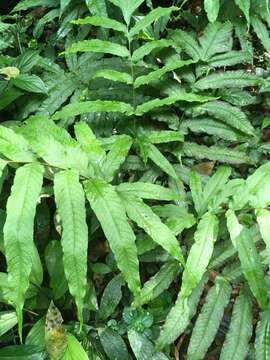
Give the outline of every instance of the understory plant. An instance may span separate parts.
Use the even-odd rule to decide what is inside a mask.
[[[168,1],[120,0],[21,0],[9,14],[0,16],[0,342],[0,359],[104,360],[233,359],[268,359],[270,355],[269,263],[270,249],[270,226],[269,99],[270,15],[268,1],[250,0],[189,0]]]

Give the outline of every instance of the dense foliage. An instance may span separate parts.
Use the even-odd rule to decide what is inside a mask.
[[[269,266],[270,262],[270,141],[270,71],[270,5],[268,0],[195,0],[161,1],[138,0],[20,0],[11,12],[3,7],[0,21],[0,359],[43,360],[90,360],[247,359],[268,360],[270,356]]]

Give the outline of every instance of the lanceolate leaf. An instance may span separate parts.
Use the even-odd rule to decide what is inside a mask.
[[[165,8],[159,7],[155,9],[148,13],[145,17],[138,21],[134,27],[130,29],[129,35],[132,37],[139,33],[142,29],[143,30],[153,22],[158,20],[161,17],[169,14],[173,11],[179,10],[178,9],[178,8],[174,6]]]
[[[228,21],[223,23],[219,22],[216,22],[208,24],[199,40],[201,47],[200,54],[200,58],[205,61],[210,59],[214,54],[219,53],[227,52],[231,50],[232,44],[232,32],[233,28],[231,23]],[[212,2],[217,2],[217,0],[212,0]]]
[[[202,184],[200,175],[196,171],[192,171],[190,175],[190,180],[189,184],[193,201],[195,206],[195,208],[198,214],[200,214],[203,205],[203,201]]]
[[[153,144],[149,144],[148,153],[148,157],[159,167],[166,173],[173,178],[177,180],[178,178],[176,173],[172,165],[171,164],[158,148],[154,145]]]
[[[134,294],[138,294],[140,287],[140,281],[138,265],[137,251],[135,243],[135,236],[127,220],[124,207],[114,187],[99,179],[85,181],[85,189],[87,198],[100,223],[113,252],[118,266],[127,282],[129,287]]]
[[[96,72],[93,76],[93,78],[98,78],[102,77],[109,80],[117,82],[120,82],[128,84],[132,84],[132,78],[130,74],[117,71],[109,69],[105,70],[100,70]]]
[[[223,316],[224,310],[229,301],[231,292],[231,287],[224,279],[220,278],[221,279],[216,279],[215,284],[209,291],[202,309],[202,311],[197,319],[190,341],[188,349],[188,356],[190,359],[199,360],[204,358],[209,347],[213,341]]]
[[[0,312],[0,336],[4,335],[7,332],[14,327],[17,323],[17,319],[16,312],[14,311],[4,311]]]
[[[117,191],[126,193],[130,195],[134,195],[144,199],[152,199],[168,201],[175,200],[179,200],[180,198],[178,194],[171,190],[171,189],[160,186],[160,185],[142,182],[135,182],[131,183],[121,183],[121,184],[117,186]]]
[[[104,28],[112,29],[116,31],[125,32],[123,33],[127,32],[127,27],[123,24],[113,19],[107,18],[109,17],[95,16],[88,16],[88,17],[81,19],[79,19],[72,22],[75,24],[80,25],[84,25],[88,24],[96,26],[100,26]]]
[[[110,182],[121,165],[122,165],[126,158],[132,144],[132,139],[130,136],[126,135],[119,135],[116,140],[112,146],[103,164],[103,170],[102,168],[105,178]]]
[[[202,90],[209,89],[228,88],[232,87],[237,88],[241,88],[245,87],[256,86],[260,84],[260,79],[256,75],[250,74],[246,72],[241,70],[235,71],[228,71],[224,72],[214,73],[203,78],[197,81],[194,85],[196,89]]]
[[[169,40],[163,39],[159,40],[155,40],[148,42],[145,44],[141,46],[133,52],[132,57],[132,61],[135,62],[139,61],[139,60],[143,59],[143,57],[149,54],[154,50],[159,48],[163,48],[171,46],[175,45],[174,44],[174,42]]]
[[[33,161],[35,158],[26,139],[23,138],[20,134],[16,134],[13,130],[9,128],[4,126],[0,126],[0,154],[11,160],[16,161],[25,161],[23,162]]]
[[[116,101],[107,101],[98,100],[94,101],[89,101],[72,103],[65,106],[60,111],[56,112],[52,119],[57,120],[74,116],[87,113],[96,112],[117,112],[130,114],[132,111],[132,106],[127,103]]]
[[[269,311],[265,311],[260,314],[260,320],[257,325],[256,330],[255,350],[256,360],[267,360],[270,356],[270,316]]]
[[[238,255],[240,260],[243,273],[249,285],[251,290],[258,302],[259,306],[263,309],[265,309],[267,305],[267,299],[266,284],[264,279],[264,275],[259,256],[258,254],[249,229],[247,228],[243,228],[243,226],[239,224],[238,220],[235,214],[232,210],[228,210],[226,214],[227,220],[227,225],[230,235],[232,241],[238,252]]]
[[[169,262],[164,264],[158,272],[145,283],[139,295],[135,301],[135,305],[141,306],[151,301],[160,295],[163,291],[167,289],[176,276],[180,269],[179,263],[175,262]]]
[[[142,200],[134,196],[132,196],[122,193],[121,197],[129,218],[137,223],[139,227],[143,228],[148,235],[158,244],[164,248],[167,252],[181,263],[184,264],[184,260],[180,246],[178,241],[171,230],[167,226],[161,222],[160,218],[153,212],[149,206],[145,204]]]
[[[131,17],[131,16],[138,7],[142,4],[144,0],[109,0],[110,2],[119,7],[122,11],[124,19],[127,25],[129,25]]]
[[[7,216],[4,228],[4,237],[5,253],[8,269],[8,281],[10,289],[9,296],[13,303],[16,309],[18,320],[19,334],[22,338],[22,311],[24,303],[26,291],[29,285],[29,278],[32,266],[33,240],[33,233],[35,210],[37,201],[41,190],[43,175],[43,169],[40,165],[34,164],[29,164],[21,167],[16,171],[14,182],[7,204]]]
[[[153,71],[146,75],[141,76],[137,78],[136,79],[134,83],[134,87],[137,88],[143,85],[148,84],[153,81],[155,81],[160,80],[160,79],[165,73],[170,72],[183,67],[194,63],[194,61],[192,60],[181,60],[174,62],[171,64],[165,65],[161,68],[157,70]]]
[[[186,266],[183,274],[181,290],[181,296],[184,298],[188,298],[192,291],[198,284],[203,276],[206,269],[211,258],[215,241],[216,241],[218,229],[218,222],[217,217],[209,212],[208,212],[204,215],[203,215],[199,223],[196,231],[194,237],[195,242],[191,248],[186,262]]]
[[[204,277],[201,281],[193,291],[188,299],[183,299],[180,293],[175,304],[171,309],[165,321],[165,323],[158,339],[156,347],[157,347],[158,351],[175,340],[185,331],[196,311],[199,300],[204,287],[205,282],[207,281],[207,277]],[[178,320],[181,319],[181,321]]]
[[[199,45],[197,41],[192,35],[187,32],[180,30],[176,29],[178,30],[173,30],[169,32],[169,36],[174,42],[176,47],[180,49],[184,49],[187,54],[194,60],[196,61],[200,59],[201,57],[201,50]]]
[[[211,101],[213,102],[208,102],[194,109],[195,115],[198,114],[207,113],[212,116],[224,122],[232,127],[237,129],[241,131],[246,134],[255,135],[255,130],[247,118],[247,116],[240,109],[222,101]]]
[[[235,0],[235,2],[242,11],[244,14],[246,18],[248,27],[249,27],[250,21],[250,8],[251,4],[250,0]]]
[[[267,26],[260,20],[258,16],[257,17],[256,15],[251,17],[251,23],[254,30],[256,34],[260,40],[266,51],[270,52],[270,41],[269,32]]]
[[[220,2],[219,0],[204,0],[204,8],[207,14],[208,18],[210,22],[215,22],[217,18],[219,12]]]
[[[85,200],[82,186],[79,181],[79,174],[73,170],[66,170],[56,174],[54,180],[54,186],[55,198],[59,214],[61,218],[63,229],[61,243],[62,241],[63,253],[63,261],[65,273],[71,295],[75,298],[78,312],[78,317],[81,323],[83,322],[83,306],[86,289],[87,259],[88,237],[88,231],[86,221]]]
[[[170,105],[175,103],[179,101],[190,102],[206,102],[210,100],[214,100],[214,98],[213,97],[194,94],[192,93],[187,93],[183,92],[183,93],[177,95],[173,95],[163,99],[156,99],[148,101],[141,105],[137,106],[135,113],[135,115],[139,116],[161,106]]]
[[[194,157],[199,159],[203,159],[216,160],[224,163],[237,164],[252,163],[252,159],[247,156],[244,152],[229,149],[225,147],[221,147],[215,146],[208,147],[203,145],[199,145],[195,143],[185,142],[183,145],[183,151],[186,156],[190,157]]]
[[[127,48],[121,45],[107,41],[97,39],[94,39],[90,40],[84,40],[73,44],[70,48],[66,49],[64,53],[66,54],[70,54],[80,52],[93,52],[110,54],[115,55],[121,57],[127,57],[129,56],[129,52]]]
[[[264,209],[260,209],[256,211],[256,213],[257,221],[259,225],[261,235],[266,245],[266,250],[268,255],[268,259],[270,259],[270,214],[269,210]]]
[[[250,338],[252,334],[252,313],[251,302],[249,296],[242,290],[237,298],[233,309],[232,318],[229,330],[226,336],[226,339],[221,352],[220,360],[228,360],[226,359],[239,360],[245,358],[248,351],[248,346]]]

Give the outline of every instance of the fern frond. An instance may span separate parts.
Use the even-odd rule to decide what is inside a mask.
[[[194,243],[191,248],[186,262],[186,266],[183,273],[181,290],[180,293],[183,298],[187,298],[203,277],[212,255],[215,241],[216,241],[218,230],[218,221],[217,217],[209,212],[203,215],[197,227],[196,231],[194,235]]]
[[[156,348],[159,350],[170,344],[175,340],[185,331],[196,311],[204,286],[207,281],[207,277],[205,276],[196,287],[192,292],[188,299],[184,299],[179,292],[179,294],[175,304],[171,309],[169,313],[166,318],[165,323],[157,340]],[[181,321],[178,320],[181,319]]]
[[[210,59],[214,54],[219,53],[227,52],[231,50],[232,46],[232,32],[233,28],[231,23],[228,21],[224,23],[217,22],[211,23],[210,22],[204,30],[203,35],[199,39],[201,47],[200,54],[200,59],[206,61]]]
[[[215,280],[215,285],[210,289],[208,293],[204,304],[195,324],[190,341],[188,349],[188,357],[191,359],[198,360],[203,359],[209,347],[213,341],[218,329],[223,316],[224,310],[228,303],[230,298],[231,291],[231,287],[223,278],[219,278]]]
[[[101,26],[102,28],[111,29],[115,30],[120,32],[127,33],[127,27],[119,21],[102,16],[90,16],[72,21],[73,24],[80,25],[87,25],[87,24],[95,26]]]
[[[158,272],[145,283],[140,292],[140,293],[134,302],[134,306],[141,306],[153,300],[159,296],[162,292],[166,290],[177,275],[180,271],[180,267],[178,262],[168,262],[163,265]]]
[[[199,106],[194,109],[194,114],[202,114],[206,113],[222,121],[233,128],[242,131],[244,134],[255,135],[255,130],[249,121],[245,113],[238,108],[231,105],[225,102],[221,101],[211,101]]]
[[[54,190],[56,203],[59,214],[61,218],[63,229],[61,242],[63,249],[63,261],[65,273],[71,295],[75,298],[76,306],[77,304],[78,317],[81,324],[83,323],[83,309],[84,299],[86,292],[86,285],[87,281],[86,277],[87,269],[88,228],[86,222],[85,199],[82,186],[79,181],[79,173],[73,170],[66,170],[56,174],[54,178]]]
[[[171,230],[168,228],[152,210],[149,206],[145,204],[142,200],[134,196],[128,195],[127,193],[121,192],[120,195],[123,201],[123,205],[125,208],[129,218],[135,222],[158,244],[162,247],[172,256],[176,259],[182,264],[185,264],[181,248],[178,241]]]
[[[116,191],[113,187],[102,180],[97,179],[84,182],[85,188],[87,198],[100,223],[102,228],[114,254],[117,264],[129,286],[130,290],[136,295],[139,291],[140,287],[139,266],[137,255],[137,251],[135,243],[135,236],[127,220],[124,207]]]
[[[121,57],[127,57],[129,56],[129,52],[127,48],[117,43],[113,43],[108,41],[96,39],[91,39],[93,40],[83,40],[75,43],[70,46],[72,47],[67,48],[64,52],[64,54],[71,54],[79,52],[89,52],[104,53],[114,55]]]
[[[32,266],[33,240],[34,217],[36,205],[41,189],[43,177],[43,167],[37,164],[28,164],[19,168],[16,172],[10,196],[7,203],[7,216],[3,231],[4,235],[5,256],[7,261],[8,271],[8,280],[10,291],[9,296],[16,309],[18,319],[19,333],[21,339],[22,337],[22,312],[26,291],[29,285],[29,278]]]
[[[250,74],[242,70],[238,70],[236,71],[230,71],[224,72],[214,73],[203,78],[197,81],[194,85],[195,88],[201,90],[211,89],[228,88],[234,87],[235,88],[241,88],[245,87],[258,86],[261,82],[260,78],[256,75]]]
[[[252,334],[252,311],[251,302],[249,296],[242,290],[236,300],[235,304],[233,308],[233,312],[229,330],[226,336],[226,339],[221,351],[220,360],[241,360],[246,357],[249,341]]]
[[[267,298],[266,285],[263,271],[261,262],[255,246],[252,240],[252,237],[249,229],[244,227],[240,225],[237,218],[235,214],[232,210],[228,210],[226,214],[227,221],[227,225],[230,235],[232,241],[238,252],[238,255],[240,260],[243,273],[248,283],[251,290],[258,302],[259,306],[263,309],[265,309],[267,305]]]
[[[255,351],[256,359],[259,360],[265,360],[269,359],[270,355],[270,320],[269,311],[265,311],[265,312],[260,313],[260,320],[257,325],[256,330]]]

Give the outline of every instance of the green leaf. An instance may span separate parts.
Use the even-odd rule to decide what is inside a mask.
[[[94,171],[89,161],[87,154],[83,151],[79,145],[64,128],[56,125],[53,121],[46,117],[42,116],[36,116],[29,118],[27,125],[19,129],[27,140],[28,140],[33,150],[48,164],[61,169],[76,169],[85,177],[93,176]]]
[[[198,159],[206,159],[233,164],[244,164],[244,163],[248,164],[252,163],[252,159],[243,152],[242,151],[232,150],[225,147],[213,146],[208,147],[203,145],[199,145],[195,143],[185,142],[182,150],[184,154],[188,157],[194,157]],[[176,150],[175,152],[176,155],[179,154]]]
[[[212,101],[204,104],[200,105],[194,109],[195,117],[198,113],[200,115],[206,113],[213,117],[222,121],[233,128],[237,129],[241,131],[246,134],[255,136],[255,130],[248,119],[245,113],[238,108],[233,106],[228,103],[221,101]]]
[[[203,198],[202,185],[201,176],[197,172],[193,170],[190,175],[190,180],[189,184],[191,192],[192,197],[196,211],[199,215],[201,212],[201,210],[203,206]]]
[[[215,22],[218,16],[220,5],[220,1],[218,0],[204,0],[204,8],[207,14],[208,18],[210,22]]]
[[[228,71],[224,72],[214,73],[203,78],[197,81],[194,85],[196,89],[201,90],[210,89],[229,88],[231,87],[238,88],[258,86],[261,80],[257,75],[250,74],[242,70],[235,71]]]
[[[53,120],[57,120],[70,117],[75,116],[82,114],[94,112],[117,112],[129,114],[132,113],[132,107],[130,104],[118,101],[113,101],[98,100],[94,101],[89,101],[72,103],[65,106],[59,111],[54,114],[52,118]]]
[[[270,259],[270,213],[268,210],[264,209],[259,209],[255,211],[256,215],[256,216],[260,231],[263,240],[266,245],[266,250],[268,255],[268,259]]]
[[[81,121],[81,122],[76,123],[74,127],[75,131],[76,137],[82,148],[87,154],[90,160],[90,162],[96,164],[97,167],[100,167],[103,163],[106,156],[106,154],[100,143],[97,139],[91,128],[88,126],[86,122]]]
[[[100,307],[98,314],[100,318],[104,320],[108,318],[114,312],[122,298],[122,291],[121,289],[124,284],[122,277],[118,275],[119,276],[116,276],[109,282],[105,288],[101,298]]]
[[[17,319],[16,312],[12,311],[4,311],[0,312],[0,336],[4,335],[7,332],[14,327],[17,323]]]
[[[127,48],[121,45],[107,41],[97,39],[94,39],[90,40],[86,40],[80,41],[71,45],[71,47],[67,48],[64,52],[64,54],[70,54],[80,52],[94,52],[99,53],[110,54],[115,55],[121,57],[127,57],[129,56],[129,52]]]
[[[146,282],[140,292],[139,296],[135,299],[134,304],[136,306],[141,306],[148,303],[156,298],[161,294],[168,288],[179,272],[180,268],[179,263],[175,262],[168,262],[163,265],[157,273]]]
[[[104,0],[85,0],[87,6],[91,14],[92,14],[105,17],[108,15],[107,12],[106,1]]]
[[[82,346],[79,342],[73,335],[69,334],[68,333],[67,344],[67,348],[65,353],[61,360],[76,360],[80,359],[81,360],[89,360],[87,353],[85,351]]]
[[[177,180],[178,180],[177,174],[176,173],[173,167],[169,161],[167,159],[160,151],[157,147],[152,144],[150,144],[148,150],[148,157],[159,167],[166,173],[173,178]]]
[[[34,218],[36,205],[41,189],[43,177],[43,167],[37,164],[29,164],[21,167],[17,170],[9,198],[7,204],[7,216],[4,228],[4,237],[5,253],[8,269],[8,281],[10,290],[9,297],[15,306],[18,319],[18,325],[20,338],[22,338],[22,312],[25,298],[25,294],[29,286],[29,278],[32,266],[33,240]]]
[[[137,62],[142,59],[147,55],[151,53],[153,50],[161,48],[161,49],[166,47],[173,46],[174,46],[174,42],[169,40],[163,39],[159,39],[161,40],[153,40],[148,42],[141,46],[133,52],[132,56],[132,60],[133,62]]]
[[[188,356],[190,359],[199,360],[204,358],[209,347],[213,341],[219,327],[221,321],[223,317],[224,310],[228,303],[230,298],[231,291],[231,287],[223,278],[219,278],[215,280],[215,284],[209,291],[205,300],[202,310],[197,319],[193,330],[188,349]]]
[[[169,32],[169,38],[172,39],[175,44],[179,49],[184,49],[185,51],[193,60],[198,61],[201,57],[201,49],[197,41],[192,35],[185,31],[176,29],[178,30],[173,30]]]
[[[42,317],[33,325],[26,338],[26,342],[25,340],[26,345],[34,345],[39,346],[45,348],[45,317]]]
[[[132,144],[132,139],[130,136],[126,135],[120,135],[116,137],[116,141],[113,144],[103,164],[103,168],[102,170],[104,174],[107,181],[112,181],[119,168],[124,162],[129,152],[130,148]]]
[[[122,32],[126,33],[127,31],[127,27],[123,24],[113,19],[107,18],[109,17],[99,16],[89,16],[87,17],[82,19],[78,19],[72,22],[73,23],[79,25],[84,25],[88,24],[96,26],[100,26],[103,28],[113,29],[113,30]]]
[[[142,4],[144,0],[108,0],[112,3],[120,8],[123,14],[124,19],[127,25],[129,25],[131,17],[135,10]]]
[[[251,18],[251,23],[254,30],[254,31],[259,39],[266,50],[268,52],[270,52],[270,41],[269,32],[267,26],[260,20],[258,16],[254,15]]]
[[[195,133],[204,133],[216,136],[221,139],[227,140],[231,142],[239,142],[244,141],[245,137],[238,131],[229,126],[222,122],[215,119],[211,119],[210,117],[204,117],[202,118],[198,118],[190,120],[184,120],[180,126],[180,130],[184,131],[188,128]]]
[[[128,195],[132,195],[137,196],[144,199],[151,199],[167,201],[178,200],[180,199],[179,195],[170,189],[156,184],[141,182],[125,183],[123,182],[117,186],[117,191],[121,193],[122,192],[127,194]]]
[[[240,360],[246,357],[249,347],[249,341],[252,334],[252,311],[251,302],[248,295],[242,290],[236,300],[235,304],[233,308],[232,318],[229,330],[226,336],[226,339],[223,346],[221,351],[220,360],[225,360],[229,359],[236,360]]]
[[[26,139],[23,138],[20,134],[16,134],[13,130],[9,128],[4,126],[0,126],[0,153],[9,159],[13,161],[24,162],[30,162],[35,160],[35,158]],[[3,164],[3,162],[0,163]]]
[[[265,309],[268,303],[267,298],[266,286],[264,278],[264,275],[260,259],[258,254],[249,229],[244,227],[240,225],[237,218],[235,214],[232,210],[228,210],[226,214],[227,221],[227,225],[230,235],[232,242],[237,250],[238,254],[241,264],[242,271],[246,279],[253,294],[257,300],[259,305],[263,309]]]
[[[260,313],[260,320],[257,325],[256,330],[255,351],[256,360],[265,360],[269,359],[270,353],[270,320],[269,311],[265,311],[265,312]]]
[[[210,100],[214,100],[214,98],[209,96],[197,95],[198,94],[188,93],[183,92],[177,95],[173,95],[166,98],[161,99],[157,99],[151,100],[142,104],[142,105],[137,106],[135,113],[135,115],[139,116],[152,110],[163,106],[166,105],[171,105],[179,101],[194,102],[206,102]]]
[[[44,360],[45,358],[44,352],[43,349],[37,346],[27,345],[13,345],[15,346],[10,346],[0,349],[0,356],[1,360]]]
[[[250,0],[235,0],[236,5],[237,5],[244,14],[246,18],[248,27],[249,29],[250,21],[250,8],[251,4]]]
[[[231,168],[227,166],[220,166],[212,177],[209,179],[204,188],[203,195],[203,202],[201,210],[201,214],[202,213],[207,210],[209,203],[211,207],[211,201],[215,199],[216,195],[224,189],[225,184],[226,184],[231,173]]]
[[[195,313],[205,284],[207,280],[207,277],[204,277],[196,288],[192,292],[188,299],[183,299],[182,295],[179,293],[177,300],[175,304],[171,309],[166,319],[157,342],[156,348],[159,350],[172,343],[185,331]],[[178,320],[181,319],[181,321]]]
[[[161,130],[157,131],[151,131],[147,132],[147,136],[151,143],[155,144],[172,142],[177,141],[183,142],[184,138],[183,134],[179,131]]]
[[[204,30],[203,35],[199,39],[201,47],[200,54],[200,59],[206,61],[210,59],[214,54],[218,53],[222,53],[230,51],[232,47],[232,34],[233,28],[231,23],[229,21],[221,23],[219,22],[209,23]],[[214,1],[216,2],[216,0],[211,0]]]
[[[129,218],[138,224],[139,227],[143,228],[148,235],[158,244],[164,248],[168,253],[176,259],[182,264],[184,264],[184,261],[181,248],[178,241],[171,230],[167,226],[161,222],[160,218],[153,212],[149,206],[145,204],[142,200],[134,196],[128,195],[121,192],[121,197],[123,201],[123,205],[125,208]]]
[[[47,245],[44,253],[46,265],[50,276],[50,280],[49,284],[54,298],[56,300],[60,298],[65,294],[68,289],[67,281],[65,275],[63,261],[63,252],[62,247],[60,241],[56,240],[52,240]]]
[[[33,75],[22,74],[11,80],[11,83],[17,87],[23,90],[34,93],[38,93],[45,94],[47,93],[47,89],[43,81],[38,76],[34,75]]]
[[[183,273],[181,290],[181,294],[183,298],[189,297],[192,291],[198,284],[201,280],[206,270],[212,255],[215,241],[216,241],[218,229],[218,221],[217,217],[209,212],[206,212],[202,217],[195,232],[194,237],[194,243],[191,248],[186,262],[186,266]]]
[[[119,82],[127,84],[132,84],[133,81],[131,75],[127,73],[121,72],[114,70],[109,69],[105,69],[103,70],[99,70],[95,73],[94,74],[92,78],[104,78],[112,81]]]
[[[165,8],[161,7],[156,8],[150,12],[135,24],[136,25],[130,29],[129,33],[130,37],[133,37],[138,34],[141,30],[145,30],[152,22],[157,21],[160,17],[168,15],[173,11],[177,11],[180,8],[173,6]]]
[[[85,189],[87,198],[100,223],[106,237],[114,254],[117,264],[122,273],[124,278],[127,282],[130,289],[134,294],[138,294],[140,287],[140,282],[137,253],[135,242],[135,236],[127,220],[124,207],[116,191],[113,187],[102,180],[96,179],[85,181]]]
[[[237,51],[233,50],[225,53],[216,55],[211,57],[208,61],[208,64],[212,67],[216,67],[233,66],[238,64],[249,63],[250,61],[250,55],[247,51],[243,50]]]
[[[124,341],[120,335],[115,331],[109,328],[105,328],[105,330],[101,331],[99,335],[101,343],[106,353],[106,354],[110,360],[119,360],[128,359],[129,357],[128,351]]]
[[[155,81],[160,80],[162,76],[168,72],[170,72],[188,65],[196,63],[192,60],[179,60],[171,64],[165,65],[161,68],[157,70],[151,72],[146,75],[139,76],[135,81],[134,83],[134,87],[137,88],[143,85],[149,84],[153,81]]]
[[[63,249],[63,261],[65,273],[71,295],[75,298],[78,313],[78,317],[81,324],[83,323],[83,305],[86,292],[87,274],[87,260],[88,238],[88,230],[86,222],[85,197],[82,186],[79,181],[79,175],[77,171],[73,170],[66,170],[56,174],[54,178],[54,189],[56,204],[62,223],[63,228],[61,241]]]

